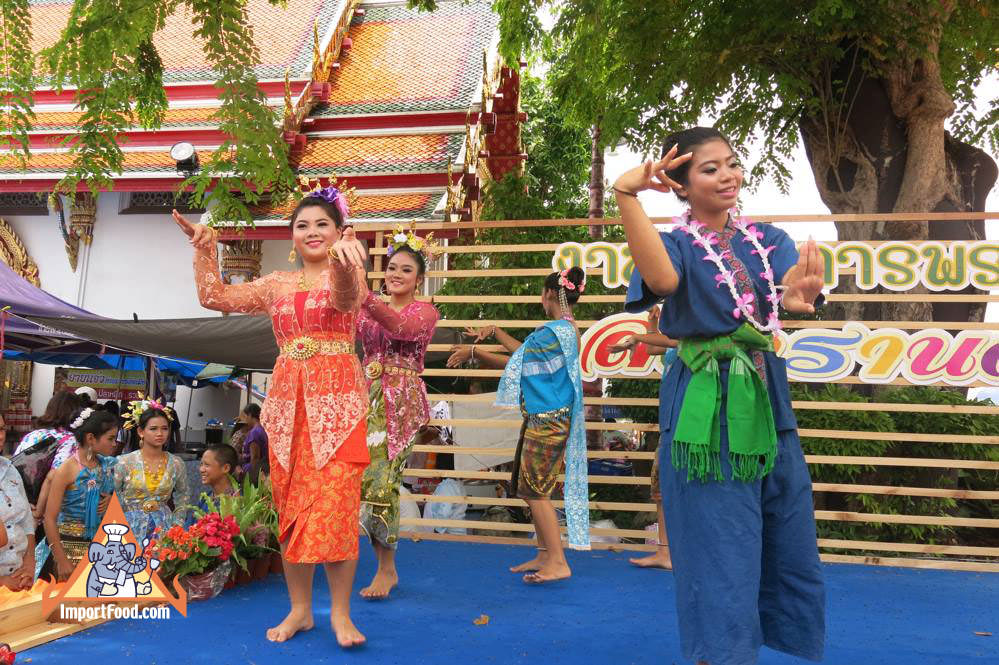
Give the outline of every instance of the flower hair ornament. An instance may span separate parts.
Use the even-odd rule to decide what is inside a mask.
[[[559,285],[568,290],[576,290],[576,286],[568,278],[569,267],[561,272],[558,281]],[[578,288],[580,294],[582,294],[585,290],[586,279],[584,271],[584,277]]]
[[[347,188],[342,181],[338,183],[339,187],[332,184],[323,187],[321,182],[311,180],[304,176],[299,176],[299,183],[304,193],[303,198],[317,198],[335,206],[341,215],[344,226],[353,225],[349,218],[349,207],[356,202],[356,193],[354,188]],[[332,183],[336,182],[336,175],[332,175],[327,179]]]
[[[70,429],[73,430],[77,429],[83,426],[87,419],[94,413],[94,409],[89,407],[82,410],[80,414],[70,425]]]
[[[139,395],[140,399],[130,402],[128,408],[122,415],[127,419],[123,426],[126,429],[131,429],[137,427],[144,412],[151,409],[162,413],[171,423],[174,419],[173,410],[156,400],[144,399],[141,393]]]
[[[400,224],[396,226],[393,234],[389,239],[386,256],[390,257],[397,251],[405,246],[422,255],[427,263],[431,262],[442,252],[442,248],[433,237],[432,231],[423,238],[416,235],[413,230],[414,222],[408,231]]]

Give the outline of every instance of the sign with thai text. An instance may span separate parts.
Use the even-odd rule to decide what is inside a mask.
[[[826,288],[836,288],[847,270],[853,273],[852,277],[860,289],[869,290],[879,287],[894,291],[908,291],[920,284],[933,292],[960,291],[970,286],[985,290],[999,288],[999,241],[956,241],[945,243],[939,241],[870,243],[866,242],[817,243],[825,262],[824,279]],[[552,269],[559,271],[575,265],[588,269],[601,268],[603,284],[610,288],[628,285],[633,269],[631,254],[626,244],[600,241],[586,244],[569,242],[559,245],[552,258]]]
[[[817,328],[778,332],[774,337],[777,354],[785,359],[789,379],[804,382],[833,382],[855,374],[865,383],[884,384],[901,377],[912,383],[925,385],[939,383],[957,386],[965,386],[979,381],[999,386],[999,331],[966,330],[954,335],[942,329],[929,329],[910,332],[892,328],[869,329],[860,323],[847,322],[841,330]],[[618,376],[643,377],[662,371],[661,357],[649,355],[643,344],[628,352],[613,352],[611,347],[630,335],[646,332],[646,315],[622,313],[606,317],[585,331],[581,338],[581,363],[584,380]]]

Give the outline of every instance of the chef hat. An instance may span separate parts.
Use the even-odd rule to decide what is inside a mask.
[[[128,532],[129,528],[127,525],[119,524],[108,524],[103,527],[104,532],[108,535],[108,543],[115,542],[121,542],[124,535]]]

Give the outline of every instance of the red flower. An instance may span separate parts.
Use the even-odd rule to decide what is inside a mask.
[[[0,664],[5,665],[12,665],[15,661],[16,655],[10,648],[8,644],[0,644]]]

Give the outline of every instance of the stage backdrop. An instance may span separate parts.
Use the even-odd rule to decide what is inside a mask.
[[[809,412],[829,415],[826,426],[800,429],[807,460],[817,478],[823,469],[854,469],[852,482],[815,482],[817,521],[835,524],[818,543],[824,560],[957,569],[999,571],[999,548],[993,546],[999,523],[987,507],[999,498],[996,483],[969,489],[962,476],[999,479],[999,436],[968,431],[943,433],[926,426],[926,415],[983,417],[999,415],[999,407],[988,404],[917,403],[879,400],[877,396],[830,401],[811,398],[792,402],[800,417]],[[441,320],[439,327],[459,329],[492,324],[506,328],[521,339],[537,325],[540,279],[554,269],[577,265],[610,288],[609,294],[583,295],[581,302],[619,303],[619,312],[599,320],[580,320],[583,371],[589,379],[608,378],[614,382],[658,380],[661,362],[639,350],[632,354],[610,352],[610,345],[626,335],[645,331],[645,316],[623,313],[624,291],[633,270],[627,245],[607,242],[577,243],[559,242],[560,228],[583,224],[616,225],[618,219],[597,220],[526,220],[424,224],[420,231],[460,230],[464,236],[447,248],[447,255],[479,254],[481,269],[448,270],[446,259],[427,272],[430,278],[487,280],[494,277],[528,278],[538,284],[515,295],[433,296],[434,303],[504,303],[519,315],[501,320]],[[775,341],[779,352],[787,361],[790,381],[820,388],[829,384],[865,384],[975,388],[999,386],[999,334],[996,323],[959,321],[789,320]],[[999,302],[999,242],[989,241],[866,242],[822,242],[827,288],[853,283],[852,292],[827,294],[827,302]],[[999,218],[999,213],[874,215],[750,216],[785,228],[802,221],[854,222],[924,220],[953,223]],[[486,227],[548,227],[552,243],[479,245],[469,236]],[[518,412],[503,418],[455,418],[431,422],[466,432],[497,428],[505,433],[512,454],[520,424]],[[455,471],[410,470],[407,475],[459,478],[476,484],[509,480],[509,472],[455,463]],[[552,258],[549,268],[490,269],[488,258],[499,253],[521,256],[540,252]],[[653,416],[645,422],[587,422],[587,430],[621,431],[626,435],[659,431]],[[478,506],[522,505],[518,499],[413,495],[406,500],[460,502]],[[480,450],[473,441],[461,441],[459,447],[416,446],[423,451],[472,456],[498,452],[494,442]],[[587,397],[586,404],[601,407],[656,406],[656,398]],[[368,275],[376,287],[383,277],[385,227],[377,230],[371,253],[375,269]],[[499,370],[463,369],[427,369],[425,377],[499,377]],[[602,484],[649,485],[649,476],[590,475],[591,489]],[[654,452],[589,451],[590,459],[625,459],[647,465]],[[593,510],[654,512],[651,502],[591,502]],[[464,523],[472,529],[529,533],[534,529],[528,524]],[[644,543],[646,532],[635,529],[593,529],[593,533]],[[431,400],[487,404],[481,395],[437,394]],[[821,510],[829,495],[848,496],[852,510]],[[453,527],[449,520],[407,520],[403,525]],[[906,471],[906,484],[883,481],[893,468]],[[466,536],[480,541],[525,543],[525,539]],[[849,423],[877,421],[879,426],[864,430]],[[876,509],[887,497],[895,501],[889,509]],[[633,549],[653,549],[647,544],[622,544]],[[482,344],[479,348],[500,351],[498,344]],[[863,526],[864,537],[856,538],[854,525]],[[431,345],[431,351],[447,351],[446,345]],[[668,230],[671,219],[654,220]],[[919,428],[906,424],[919,418]]]

